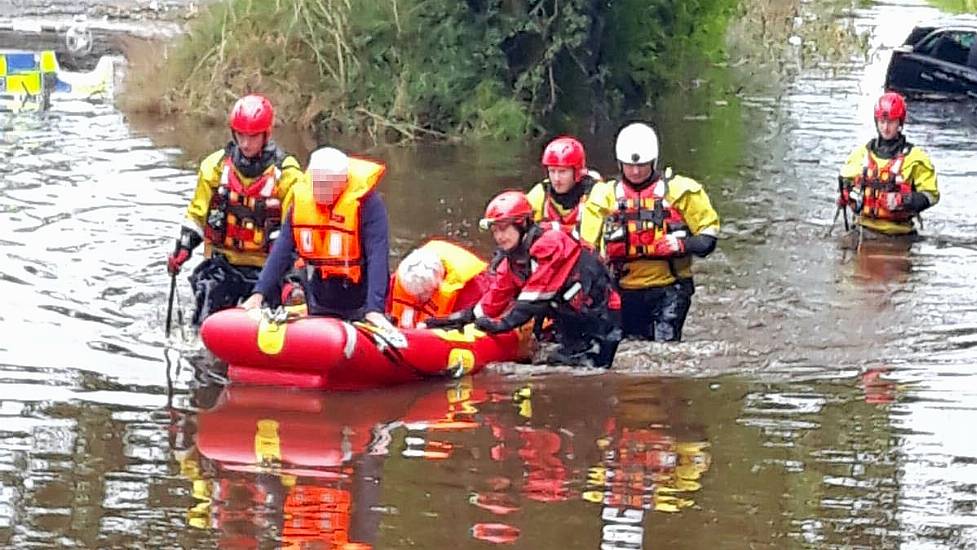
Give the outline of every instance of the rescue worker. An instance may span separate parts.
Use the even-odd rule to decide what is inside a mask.
[[[197,246],[204,242],[205,260],[191,273],[190,280],[196,301],[192,324],[197,327],[211,313],[234,306],[251,293],[259,272],[265,261],[271,244],[280,231],[283,208],[294,184],[303,175],[298,161],[278,147],[271,138],[275,112],[271,102],[261,95],[253,94],[239,98],[228,115],[232,138],[225,148],[206,157],[200,165],[197,186],[174,250],[167,259],[168,273],[175,276]]]
[[[547,171],[547,178],[533,186],[526,196],[533,207],[534,221],[542,224],[551,223],[572,234],[576,234],[580,218],[581,207],[594,187],[601,179],[599,173],[587,170],[584,146],[574,137],[563,136],[552,140],[545,148],[540,161]]]
[[[478,329],[490,333],[499,333],[514,329],[537,317],[553,319],[558,349],[547,361],[561,364],[610,367],[621,337],[618,321],[619,299],[613,289],[609,273],[596,254],[562,230],[542,227],[534,222],[532,207],[525,195],[518,191],[506,191],[494,198],[488,205],[484,217],[479,224],[482,229],[489,229],[503,256],[493,275],[490,289],[473,309],[464,310],[447,317],[428,319],[427,327],[462,325],[473,321]]]
[[[936,204],[940,198],[935,170],[929,157],[922,149],[908,142],[902,132],[907,112],[905,100],[897,93],[887,92],[879,98],[874,108],[874,115],[877,137],[852,152],[840,172],[838,206],[850,208],[856,216],[855,223],[873,232],[885,235],[909,235],[917,233],[913,219],[926,209]]]
[[[375,189],[386,169],[383,164],[351,157],[335,148],[321,148],[312,153],[306,177],[294,188],[292,204],[282,226],[283,237],[276,242],[261,273],[253,295],[242,305],[246,309],[256,308],[275,294],[276,289],[298,256],[304,263],[301,279],[309,314],[336,317],[348,320],[365,320],[382,329],[395,330],[383,314],[389,276],[389,226],[386,208],[382,199]]]
[[[486,271],[487,263],[463,247],[441,240],[431,240],[407,255],[400,263],[391,280],[387,306],[387,313],[400,328],[415,328],[427,318],[448,315],[457,311],[474,307],[489,288],[489,278]]]
[[[614,274],[622,300],[622,323],[624,335],[660,341],[679,341],[694,291],[692,271],[692,254],[703,258],[715,250],[720,226],[719,218],[702,186],[690,178],[672,175],[670,168],[659,169],[659,143],[655,131],[647,124],[637,122],[626,125],[617,136],[615,150],[621,173],[619,180],[609,182],[591,194],[585,206],[581,226],[581,238],[599,248]]]

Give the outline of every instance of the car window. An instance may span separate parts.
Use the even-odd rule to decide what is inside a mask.
[[[974,33],[965,31],[943,31],[932,35],[925,39],[919,46],[916,51],[945,62],[961,65],[966,65],[971,47],[975,40]]]
[[[970,50],[977,41],[977,33],[973,32],[958,31],[954,33],[954,34],[959,42],[964,49]]]
[[[926,55],[931,55],[935,45],[943,38],[944,32],[936,32],[927,37],[919,42],[914,49],[918,53]]]

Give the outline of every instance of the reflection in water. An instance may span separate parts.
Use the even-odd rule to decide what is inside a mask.
[[[548,518],[574,514],[594,518],[561,534],[592,539],[609,548],[644,548],[646,513],[675,512],[693,505],[690,495],[700,489],[699,478],[710,467],[706,441],[688,441],[670,426],[664,385],[651,381],[625,407],[615,408],[614,386],[584,382],[591,398],[576,404],[589,406],[587,417],[571,414],[567,397],[579,386],[535,387],[464,379],[445,385],[419,385],[368,394],[332,394],[257,387],[228,386],[211,407],[180,418],[174,426],[175,450],[182,475],[190,479],[195,500],[186,513],[189,526],[213,531],[219,546],[259,546],[273,540],[297,548],[313,542],[327,548],[395,547],[406,536],[422,547],[437,548],[463,535],[464,524],[428,532],[418,517],[436,517],[469,504],[467,513],[448,515],[467,522],[467,536],[479,540],[535,548],[541,539],[568,527]],[[473,473],[471,481],[438,483],[437,478],[460,468]],[[629,415],[628,406],[655,414]],[[427,489],[419,491],[409,486],[420,483]]]
[[[880,236],[872,238],[861,238],[855,248],[855,267],[854,276],[856,281],[869,285],[884,285],[896,287],[901,287],[908,281],[912,266],[910,251],[914,239],[910,237],[891,237]]]
[[[600,461],[588,470],[588,490],[583,494],[584,499],[601,505],[602,530],[601,549],[631,549],[643,547],[645,517],[648,511],[677,512],[695,505],[690,495],[702,488],[698,481],[709,468],[711,457],[705,450],[709,445],[700,429],[675,425],[683,419],[669,417],[675,413],[665,403],[664,385],[654,379],[621,388],[617,405],[607,419],[597,444],[601,454]]]

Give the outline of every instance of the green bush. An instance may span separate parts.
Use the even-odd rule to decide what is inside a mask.
[[[161,94],[156,104],[166,111],[180,111],[221,119],[236,95],[257,90],[272,97],[283,119],[336,131],[367,131],[379,140],[400,140],[426,136],[453,138],[466,135],[507,139],[583,125],[581,121],[617,116],[622,111],[648,104],[698,61],[719,55],[732,0],[293,0],[228,0],[212,5],[169,52],[161,66],[150,66],[142,70],[165,75],[163,90],[139,92]]]

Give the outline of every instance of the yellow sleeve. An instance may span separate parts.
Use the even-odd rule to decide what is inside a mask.
[[[615,204],[615,197],[614,188],[616,183],[612,180],[606,182],[602,181],[598,182],[593,186],[581,213],[580,232],[581,238],[595,247],[599,245],[603,226],[604,218],[613,211]]]
[[[538,222],[543,219],[544,204],[546,196],[545,188],[543,183],[541,182],[535,184],[526,195],[533,209],[533,219]]]
[[[865,161],[865,156],[867,153],[867,148],[863,145],[852,151],[840,171],[841,177],[850,180],[861,174]]]
[[[715,237],[719,237],[720,223],[718,214],[712,206],[709,198],[702,185],[690,178],[676,175],[669,183],[669,194],[677,197],[672,202],[680,212],[693,235],[709,235]]]
[[[287,156],[282,163],[282,174],[276,190],[276,196],[282,203],[282,211],[283,215],[287,212],[291,204],[293,196],[293,189],[296,184],[307,176],[301,169],[299,162],[292,156]]]
[[[937,204],[940,198],[940,194],[938,189],[936,172],[931,160],[927,154],[920,148],[914,146],[906,158],[905,163],[909,168],[909,173],[904,176],[908,181],[912,181],[916,192],[924,193],[929,198],[931,206]]]
[[[202,161],[199,170],[197,184],[193,198],[188,207],[186,217],[191,222],[202,232],[207,217],[213,192],[219,186],[224,157],[224,150],[222,149],[211,154]]]

